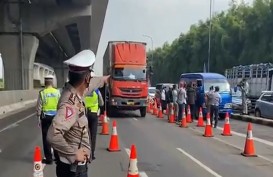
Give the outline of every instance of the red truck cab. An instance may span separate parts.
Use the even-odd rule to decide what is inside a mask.
[[[121,41],[110,41],[104,55],[104,67],[103,71],[104,75],[111,75],[110,83],[108,89],[108,98],[107,102],[108,106],[108,114],[112,114],[113,111],[118,109],[121,110],[135,110],[139,109],[142,117],[146,117],[146,111],[148,91],[147,70],[146,44],[141,42]]]

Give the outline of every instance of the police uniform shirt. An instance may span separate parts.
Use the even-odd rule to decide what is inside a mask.
[[[73,86],[68,83],[66,83],[61,95],[57,108],[57,113],[53,120],[51,125],[49,129],[47,138],[50,143],[54,149],[58,151],[61,161],[65,163],[75,163],[75,156],[80,143],[81,143],[81,148],[84,148],[89,156],[90,158],[90,152],[91,148],[88,128],[88,122],[85,111],[85,107],[83,102],[83,98],[79,97],[77,90]],[[88,72],[91,65],[93,65],[95,61],[95,56],[93,52],[89,50],[85,50],[73,56],[71,59],[65,61],[64,63],[68,64],[70,72]],[[88,90],[93,90],[104,85],[105,77],[99,77],[97,78],[92,78],[89,86]]]

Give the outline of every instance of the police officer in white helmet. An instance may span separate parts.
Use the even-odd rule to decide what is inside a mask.
[[[43,163],[48,164],[52,164],[53,160],[52,156],[51,147],[47,141],[47,133],[50,126],[52,122],[53,117],[56,115],[57,110],[57,106],[60,96],[60,91],[53,87],[53,82],[54,76],[52,75],[46,75],[44,79],[45,79],[45,88],[40,91],[39,94],[36,107],[38,122],[38,126],[41,127],[42,133],[43,147],[44,155],[45,159],[43,159]],[[54,154],[55,158],[59,158],[58,157],[55,151],[54,150]]]
[[[104,85],[110,76],[92,78],[91,73],[93,65],[95,61],[95,54],[90,50],[84,50],[64,62],[69,66],[69,81],[62,92],[58,107],[57,114],[54,118],[52,123],[48,131],[48,140],[51,144],[58,152],[60,160],[57,162],[56,171],[57,177],[88,177],[87,164],[90,160],[92,158],[90,153],[91,149],[88,125],[83,99],[86,89],[93,90]]]

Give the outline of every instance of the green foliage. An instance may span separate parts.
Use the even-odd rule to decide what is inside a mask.
[[[238,0],[232,0],[229,8],[226,12],[222,12],[214,15],[212,19],[211,44],[210,72],[215,72],[224,74],[225,69],[230,68],[235,65],[265,62],[273,62],[273,0],[255,0],[252,6],[249,5],[243,2],[238,3]],[[203,72],[204,63],[207,63],[208,56],[209,28],[209,20],[204,21],[200,21],[196,24],[191,26],[189,32],[182,34],[170,44],[166,43],[161,47],[149,52],[148,54],[149,60],[153,67],[154,73],[152,80],[153,84],[160,82],[177,82],[181,73],[190,72]]]

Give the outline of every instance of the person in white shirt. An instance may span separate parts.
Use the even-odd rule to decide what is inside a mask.
[[[222,99],[219,93],[219,87],[217,86],[215,87],[215,91],[212,95],[212,100],[211,104],[212,102],[211,109],[211,115],[212,121],[214,118],[214,128],[218,127],[217,126],[219,114],[219,106],[222,101]]]

